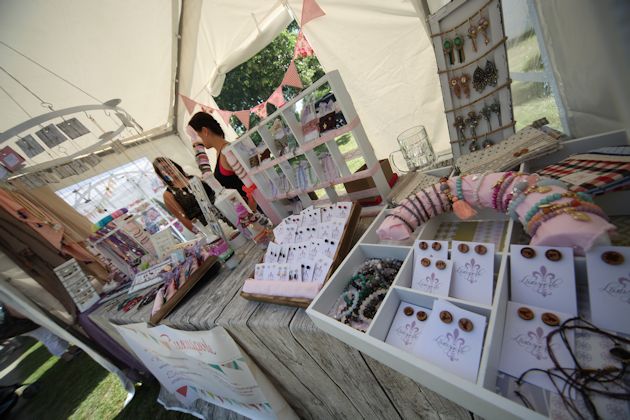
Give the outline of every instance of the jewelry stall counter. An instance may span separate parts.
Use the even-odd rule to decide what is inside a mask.
[[[391,418],[435,415],[435,405],[439,406],[440,414],[455,419],[470,419],[470,412],[421,386],[387,366],[324,333],[314,325],[303,309],[245,300],[239,294],[244,282],[265,253],[252,244],[235,251],[242,262],[232,271],[222,268],[211,281],[201,283],[176,309],[163,319],[162,323],[179,330],[208,330],[216,326],[223,326],[265,373],[301,418]],[[149,321],[150,305],[124,312],[116,309],[124,296],[108,305],[101,305],[90,316],[107,334],[126,347],[125,343],[109,323],[124,324]],[[374,219],[363,218],[358,221],[356,233],[351,241],[352,247]],[[228,415],[222,410],[210,408],[211,417],[220,418]]]

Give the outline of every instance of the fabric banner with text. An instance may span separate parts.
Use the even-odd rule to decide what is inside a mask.
[[[181,331],[162,325],[150,328],[145,323],[139,323],[115,327],[138,357],[166,390],[176,398],[188,412],[200,415],[194,410],[196,400],[200,399],[254,419],[298,418],[269,381],[222,327],[216,327],[209,331]]]

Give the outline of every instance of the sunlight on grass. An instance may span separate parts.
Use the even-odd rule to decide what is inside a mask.
[[[121,410],[127,394],[116,375],[109,373],[93,390],[82,402],[77,408],[75,412],[68,418],[72,419],[107,419],[114,418]]]

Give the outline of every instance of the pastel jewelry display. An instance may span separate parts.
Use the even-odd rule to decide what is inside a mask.
[[[521,222],[525,230],[532,238],[530,244],[537,245],[571,246],[580,254],[599,241],[605,242],[609,241],[609,232],[616,228],[608,222],[604,212],[592,200],[587,194],[567,191],[564,184],[557,180],[519,173],[509,171],[496,173],[470,175],[448,179],[442,177],[439,183],[420,191],[405,201],[413,199],[421,205],[414,207],[407,205],[394,208],[375,231],[381,240],[406,240],[425,220],[421,215],[420,208],[433,209],[433,214],[427,214],[430,218],[447,211],[449,207],[436,205],[434,195],[439,199],[442,193],[452,205],[453,212],[460,218],[465,220],[476,214],[472,204],[478,207],[491,208]],[[437,188],[441,193],[434,193]]]

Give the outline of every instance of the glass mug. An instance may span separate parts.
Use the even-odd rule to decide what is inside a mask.
[[[397,138],[399,149],[393,152],[389,155],[389,159],[397,171],[405,173],[428,168],[435,162],[436,157],[424,126],[415,126],[402,132]],[[393,155],[399,152],[402,154],[408,169],[404,170],[398,167],[395,162]]]

